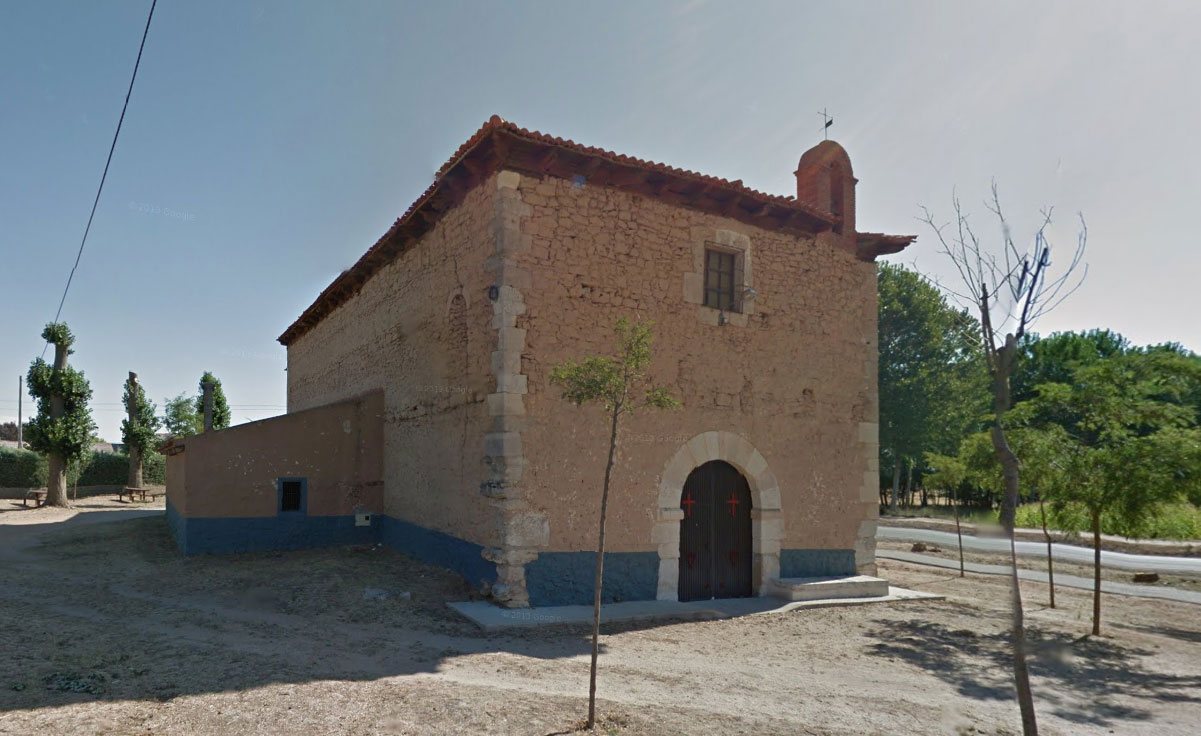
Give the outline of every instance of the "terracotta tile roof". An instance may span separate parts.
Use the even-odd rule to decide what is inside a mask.
[[[432,184],[367,252],[350,268],[338,276],[278,339],[288,346],[352,296],[373,275],[428,231],[442,215],[461,201],[468,191],[496,170],[508,169],[539,177],[548,175],[566,178],[583,175],[590,184],[629,190],[684,206],[738,219],[763,228],[815,233],[835,229],[841,218],[789,196],[772,195],[746,187],[740,180],[731,181],[617,153],[522,128],[494,115],[453,154],[437,173]],[[874,240],[859,247],[860,258],[873,247]]]
[[[525,129],[494,114],[480,129],[463,144],[439,170],[435,176],[436,180],[458,163],[462,157],[493,131],[502,130],[532,142],[558,147],[574,152],[602,158],[612,162],[693,179],[749,195],[759,199],[769,200],[807,212],[816,218],[833,224],[838,222],[838,218],[817,208],[798,201],[794,196],[773,195],[745,186],[741,180],[730,180],[618,153],[597,147],[582,145],[571,140]]]

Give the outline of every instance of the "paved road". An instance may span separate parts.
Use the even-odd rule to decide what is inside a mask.
[[[1102,580],[1102,592],[1137,597],[1161,599],[1201,605],[1201,593],[1177,589],[1164,586],[1127,584]],[[876,557],[959,571],[959,562],[954,560],[901,551],[877,550]],[[1093,580],[1077,576],[1055,574],[1055,586],[1093,590]],[[965,571],[980,574],[1011,575],[1009,566],[965,563]],[[1044,572],[1022,569],[1018,569],[1019,579],[1047,583],[1048,575]]]
[[[1116,569],[1197,575],[1201,576],[1201,558],[1130,554],[1102,550],[1102,566]],[[880,526],[877,532],[877,539],[933,543],[945,549],[957,549],[957,539],[954,533],[923,529]],[[1094,552],[1091,548],[1058,543],[1052,543],[1052,555],[1056,560],[1091,565],[1094,560]],[[963,535],[964,550],[1004,553],[1009,552],[1009,541],[1003,538],[981,537]],[[1044,542],[1017,541],[1015,547],[1020,556],[1046,557],[1046,546]]]

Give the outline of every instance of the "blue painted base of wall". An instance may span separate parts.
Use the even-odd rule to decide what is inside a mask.
[[[532,606],[576,605],[592,604],[594,595],[596,553],[587,551],[577,552],[541,552],[536,560],[526,565],[525,570],[528,596]],[[602,599],[606,603],[622,601],[654,600],[657,592],[659,561],[658,552],[634,552],[630,553],[605,553]]]
[[[169,528],[174,539],[181,553],[186,554],[187,544],[186,530],[187,528],[186,519],[180,515],[171,502],[169,496],[166,500],[166,515]]]
[[[854,549],[782,549],[780,556],[780,578],[855,575]]]
[[[496,566],[481,556],[482,546],[380,514],[373,515],[371,526],[357,527],[354,516],[309,516],[303,513],[284,513],[274,517],[228,518],[185,517],[181,515],[167,500],[167,522],[179,549],[185,555],[220,554],[327,547],[381,542],[423,562],[447,568],[460,574],[473,586],[496,582]]]
[[[286,550],[380,542],[422,561],[458,572],[473,586],[496,582],[496,565],[482,557],[483,546],[381,514],[373,515],[371,527],[355,527],[353,516],[308,516],[299,512],[259,518],[206,518],[181,516],[168,499],[167,522],[181,552],[187,555]],[[595,566],[595,552],[543,552],[525,568],[528,595],[532,606],[585,605],[592,603]],[[656,599],[659,563],[657,552],[630,552],[605,554],[603,602],[650,600]],[[855,574],[853,549],[782,549],[780,561],[780,577],[807,577]]]
[[[496,565],[482,557],[483,547],[447,534],[422,527],[391,517],[380,515],[380,542],[426,563],[447,568],[459,573],[474,587],[479,587],[483,582],[494,583],[497,577]]]
[[[356,527],[354,516],[311,516],[301,513],[286,513],[273,517],[224,518],[183,517],[168,503],[167,514],[169,526],[182,553],[186,555],[203,554],[223,554],[280,550],[288,550],[371,543],[377,541],[379,521],[373,516],[372,526]]]

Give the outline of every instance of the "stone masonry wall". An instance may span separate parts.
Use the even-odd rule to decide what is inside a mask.
[[[875,264],[860,261],[836,245],[835,236],[805,237],[787,235],[611,189],[557,179],[522,176],[517,190],[528,211],[520,227],[529,240],[519,259],[530,280],[515,327],[524,330],[521,369],[524,379],[523,481],[533,509],[544,513],[549,524],[549,551],[595,550],[596,521],[607,446],[607,426],[599,408],[577,408],[562,400],[547,376],[552,365],[568,358],[614,352],[613,323],[622,316],[655,320],[655,360],[649,374],[685,403],[675,412],[642,412],[624,419],[610,502],[608,549],[614,552],[679,551],[671,509],[658,503],[666,466],[699,434],[717,431],[693,444],[701,455],[706,442],[734,446],[779,490],[779,509],[756,509],[757,533],[779,536],[777,548],[804,550],[853,550],[861,572],[874,572],[877,426]],[[741,314],[728,314],[724,326],[719,311],[700,305],[705,243],[739,253],[745,284],[757,292]],[[778,560],[764,561],[764,575],[774,575]]]
[[[480,545],[495,545],[497,536],[495,513],[480,497],[480,486],[489,474],[481,461],[483,439],[490,425],[487,397],[495,387],[490,355],[496,349],[497,337],[488,291],[494,280],[486,265],[493,246],[495,176],[476,188],[416,244],[366,282],[360,292],[292,344],[288,350],[288,403],[290,412],[342,399],[375,388],[385,388],[384,448],[385,466],[385,514]]]

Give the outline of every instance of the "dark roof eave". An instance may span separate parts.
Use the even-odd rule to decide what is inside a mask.
[[[856,233],[856,251],[859,258],[866,261],[873,261],[879,256],[898,253],[902,251],[914,242],[918,236],[914,235],[891,235],[879,233]]]

